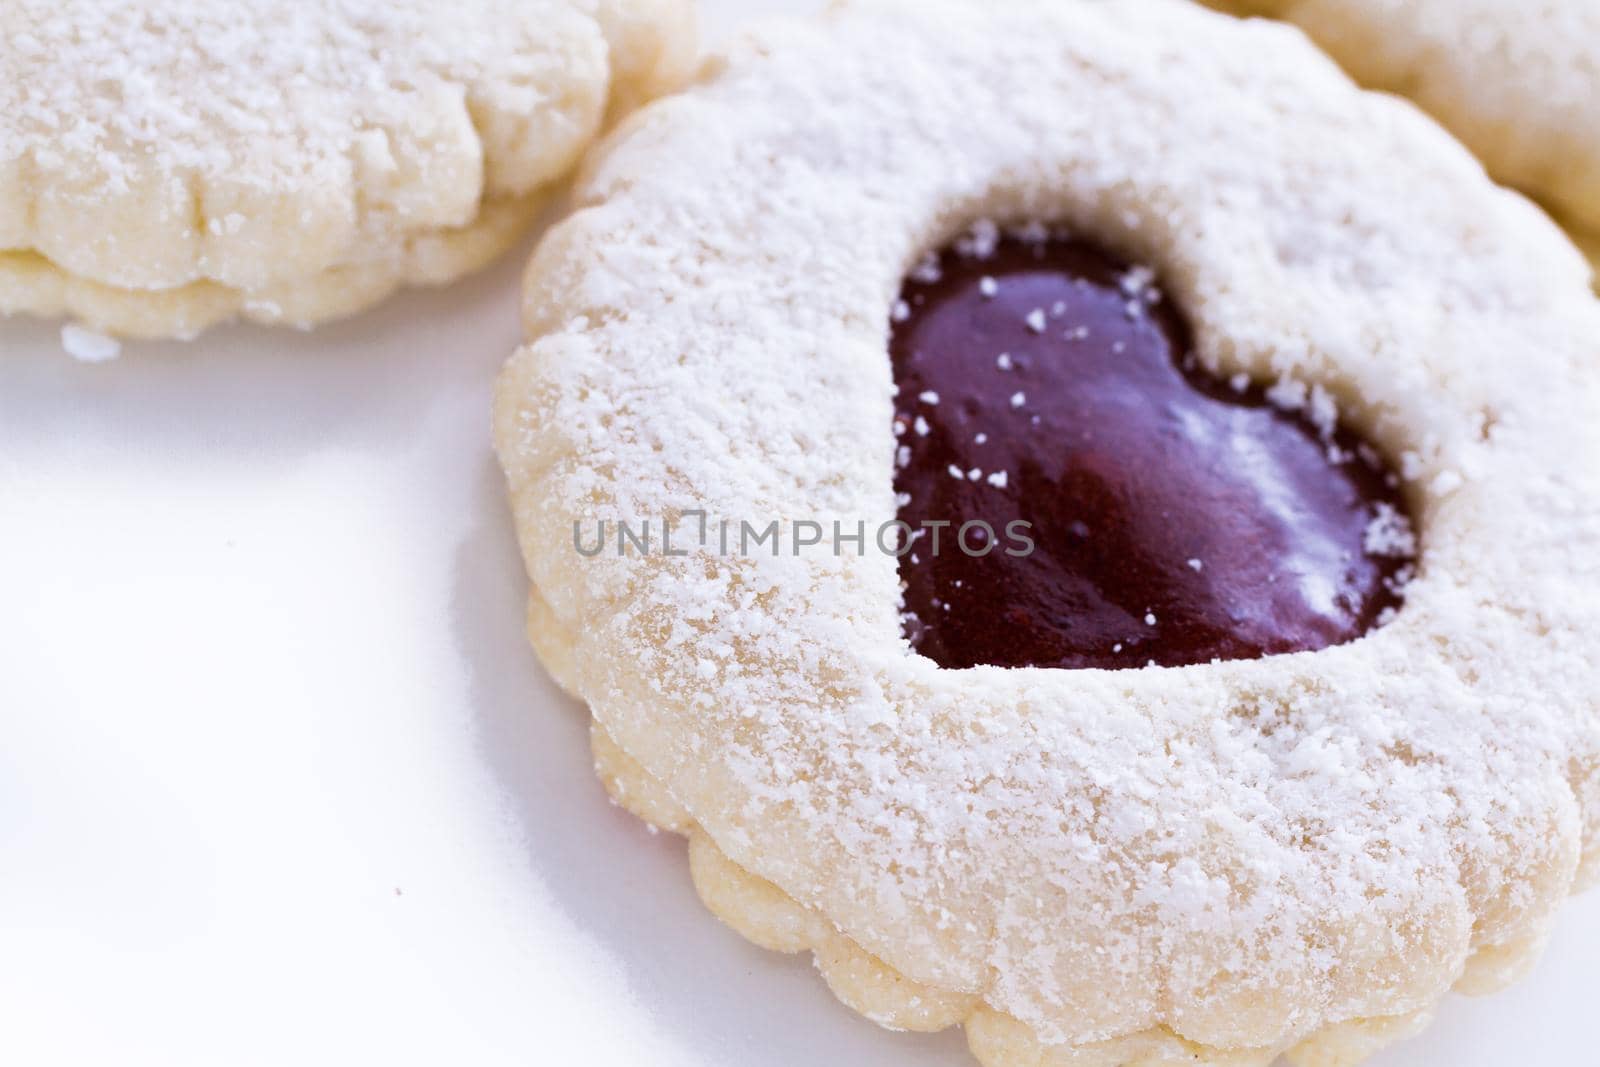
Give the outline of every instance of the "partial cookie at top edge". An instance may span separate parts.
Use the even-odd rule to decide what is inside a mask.
[[[1447,127],[1481,158],[1495,178],[1537,198],[1568,223],[1575,240],[1598,262],[1595,233],[1600,233],[1600,68],[1593,60],[1600,51],[1600,8],[1583,0],[1538,4],[1512,4],[1488,0],[1205,0],[1211,6],[1238,14],[1284,18],[1299,26],[1364,85],[1408,96]]]
[[[7,11],[7,39],[0,52],[8,157],[0,162],[0,256],[10,283],[0,302],[9,311],[73,314],[96,325],[142,336],[185,335],[232,315],[305,325],[366,307],[400,284],[444,282],[484,262],[515,239],[606,119],[683,78],[694,33],[687,0],[609,0],[603,10],[585,0],[479,0],[447,10],[419,3],[381,4],[355,0],[315,11],[296,5],[241,5],[237,12],[189,0],[92,8],[83,0],[62,6],[30,0]],[[117,82],[102,76],[120,65],[132,68]],[[138,97],[118,95],[117,84],[140,86]]]

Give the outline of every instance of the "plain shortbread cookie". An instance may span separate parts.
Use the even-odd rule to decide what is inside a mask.
[[[514,242],[608,117],[678,83],[693,57],[690,0],[469,0],[443,5],[420,0],[19,0],[0,9],[0,313],[69,314],[108,332],[139,336],[189,336],[228,317],[306,325],[362,309],[401,285],[443,283],[485,263]]]
[[[1491,183],[1463,148],[1411,106],[1357,88],[1295,30],[1167,0],[858,0],[814,21],[775,21],[709,61],[696,88],[642,110],[598,151],[578,192],[579,211],[545,237],[525,278],[526,337],[499,382],[495,430],[532,588],[528,632],[553,675],[592,709],[597,770],[617,799],[657,825],[690,835],[693,875],[708,906],[758,944],[811,953],[839,997],[883,1024],[924,1030],[963,1023],[973,1050],[990,1067],[1265,1066],[1284,1050],[1305,1067],[1344,1066],[1421,1026],[1446,991],[1495,989],[1531,962],[1568,891],[1600,874],[1600,724],[1592,635],[1600,630],[1600,310],[1578,252],[1531,203]],[[574,552],[574,524],[680,516],[877,523],[895,516],[889,311],[911,266],[981,219],[1060,222],[1155,270],[1189,318],[1207,367],[1302,392],[1317,384],[1403,474],[1421,539],[1420,569],[1394,622],[1348,645],[1274,658],[1145,671],[942,669],[910,652],[900,629],[897,562],[882,554],[724,555],[686,539],[687,556]]]
[[[1204,0],[1224,10],[1284,18],[1300,26],[1364,86],[1407,95],[1447,127],[1481,158],[1496,178],[1543,200],[1573,231],[1578,242],[1600,267],[1600,104],[1600,5],[1590,0]]]

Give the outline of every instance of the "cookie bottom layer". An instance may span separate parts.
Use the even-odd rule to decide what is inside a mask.
[[[440,286],[484,267],[508,249],[525,232],[554,194],[544,191],[531,196],[485,201],[476,220],[462,227],[421,232],[407,236],[394,251],[362,263],[331,268],[305,280],[250,292],[204,281],[168,290],[134,290],[117,288],[72,275],[36,252],[0,250],[0,315],[29,314],[48,317],[69,316],[97,330],[118,336],[143,339],[192,338],[213,325],[234,319],[304,328],[366,310],[403,286]]]
[[[961,1024],[974,1057],[985,1067],[1266,1067],[1285,1054],[1298,1067],[1353,1067],[1390,1044],[1419,1033],[1432,1019],[1429,1010],[1401,1016],[1350,1020],[1330,1025],[1281,1047],[1226,1049],[1197,1044],[1160,1028],[1081,1046],[1043,1044],[1026,1024],[987,1005],[978,993],[943,990],[916,982],[864,950],[822,915],[730,860],[664,786],[613,741],[598,720],[591,720],[590,736],[595,772],[610,796],[621,807],[654,827],[687,837],[691,876],[702,902],[717,918],[757,946],[782,953],[810,952],[826,984],[840,1001],[882,1027],[931,1033]],[[1535,962],[1544,944],[1548,930],[1515,944],[1487,947],[1472,956],[1455,988],[1472,996],[1494,992],[1516,980]],[[527,631],[532,645],[556,683],[576,697],[572,642],[535,589],[528,600]]]

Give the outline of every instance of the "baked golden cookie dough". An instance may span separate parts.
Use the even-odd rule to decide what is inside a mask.
[[[606,119],[678,83],[693,58],[690,0],[475,0],[443,5],[416,0],[351,0],[314,4],[277,0],[21,0],[0,10],[0,314],[69,315],[105,332],[142,337],[187,337],[228,318],[306,326],[368,307],[401,285],[445,283],[490,261],[523,232]]]
[[[597,153],[577,194],[579,211],[544,237],[525,276],[525,336],[498,384],[495,430],[531,586],[528,633],[554,678],[591,708],[596,769],[617,801],[657,826],[688,835],[693,878],[709,908],[758,945],[811,953],[838,997],[882,1025],[928,1031],[961,1023],[976,1057],[991,1067],[1210,1065],[1346,1065],[1421,1027],[1447,990],[1494,990],[1530,965],[1567,893],[1600,874],[1600,717],[1591,636],[1600,629],[1600,309],[1573,245],[1529,201],[1490,182],[1464,148],[1411,106],[1358,88],[1293,29],[1166,0],[857,0],[817,20],[773,22],[711,59],[692,90],[639,111]],[[987,448],[1057,417],[1045,356],[1106,344],[1144,369],[1164,334],[1181,340],[1162,374],[1182,374],[1223,417],[1290,418],[1333,470],[1366,464],[1411,522],[1378,509],[1353,552],[1319,551],[1336,566],[1406,558],[1393,605],[1358,630],[1259,655],[1173,649],[1167,608],[1121,602],[1129,637],[1091,652],[1185,665],[1049,666],[940,666],[908,609],[920,562],[872,547],[872,531],[919,505],[910,483],[932,441]],[[1211,554],[1124,555],[1128,568],[1224,601],[1207,580],[1230,566],[1252,597],[1279,578],[1293,604],[1354,614],[1296,555],[1258,557],[1300,515],[1300,486],[1231,436],[1193,450],[1195,492],[1141,537],[1232,531],[1236,466],[1263,474],[1261,539],[1213,538]],[[1142,508],[1121,480],[1182,471],[1052,431],[1027,463],[949,468],[949,483],[976,499],[1046,505],[1036,485]],[[946,307],[973,327],[973,390],[1015,376],[1001,397],[903,386],[933,346],[907,341]],[[1100,315],[1084,334],[1071,295],[1013,314],[1033,285],[1081,290]],[[1021,590],[991,620],[1021,647],[1042,621],[1006,615]],[[1162,440],[1211,441],[1180,405]],[[1081,548],[1041,536],[1039,556],[1077,561]],[[1074,537],[1120,536],[1094,512]],[[812,531],[867,529],[860,547]],[[777,521],[777,547],[747,539]]]
[[[1364,86],[1408,96],[1471,147],[1495,178],[1541,200],[1572,232],[1575,239],[1600,266],[1600,61],[1600,6],[1586,0],[1511,2],[1507,0],[1204,0],[1216,7],[1246,15],[1265,15],[1289,20],[1302,28]]]

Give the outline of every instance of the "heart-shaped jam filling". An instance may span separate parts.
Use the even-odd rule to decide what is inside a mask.
[[[980,231],[914,270],[894,311],[890,350],[898,391],[896,419],[898,517],[916,532],[901,562],[905,631],[914,649],[946,668],[980,665],[1121,668],[1181,665],[1322,648],[1357,638],[1396,611],[1415,545],[1394,478],[1375,451],[1339,425],[1321,392],[1282,384],[1268,391],[1242,378],[1219,382],[1196,365],[1186,322],[1146,270],[1123,263],[1093,244],[1039,232],[1004,236]]]

